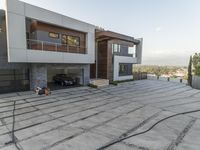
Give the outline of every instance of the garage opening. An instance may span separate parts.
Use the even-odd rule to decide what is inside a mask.
[[[49,87],[53,90],[61,89],[66,88],[75,87],[79,86],[83,84],[83,69],[75,68],[48,68],[47,71],[47,75],[48,87]]]
[[[0,93],[18,92],[22,91],[26,91],[30,90],[29,72],[29,70],[27,69],[3,69],[1,70],[0,71]]]

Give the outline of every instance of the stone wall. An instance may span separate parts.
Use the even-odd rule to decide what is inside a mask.
[[[37,87],[47,87],[47,66],[44,64],[31,64],[30,73],[30,89],[33,90]]]

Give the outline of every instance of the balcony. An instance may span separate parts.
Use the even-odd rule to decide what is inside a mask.
[[[27,39],[27,49],[36,50],[45,51],[60,52],[71,53],[86,54],[86,47],[77,46],[65,44],[51,42],[45,41],[35,40],[31,39]]]

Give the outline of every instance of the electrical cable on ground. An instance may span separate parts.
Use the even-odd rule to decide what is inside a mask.
[[[12,137],[12,140],[4,144],[6,145],[10,144],[14,144],[17,149],[18,150],[22,150],[18,147],[15,135],[14,131],[15,133],[15,113],[16,105],[16,101],[14,101],[13,108],[13,112],[12,116],[13,118],[12,129],[11,133]]]
[[[188,114],[198,112],[200,112],[200,109],[197,110],[189,111],[175,114],[162,119],[158,121],[149,128],[147,130],[131,135],[125,137],[119,138],[114,141],[107,144],[97,149],[98,150],[103,150],[113,145],[123,141],[132,137],[147,133],[148,132],[151,130],[157,125],[166,120],[176,116]]]

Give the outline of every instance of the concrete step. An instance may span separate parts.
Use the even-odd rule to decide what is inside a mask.
[[[94,85],[98,87],[102,87],[110,85],[109,84],[109,80],[105,79],[91,79],[90,82],[90,84]]]

